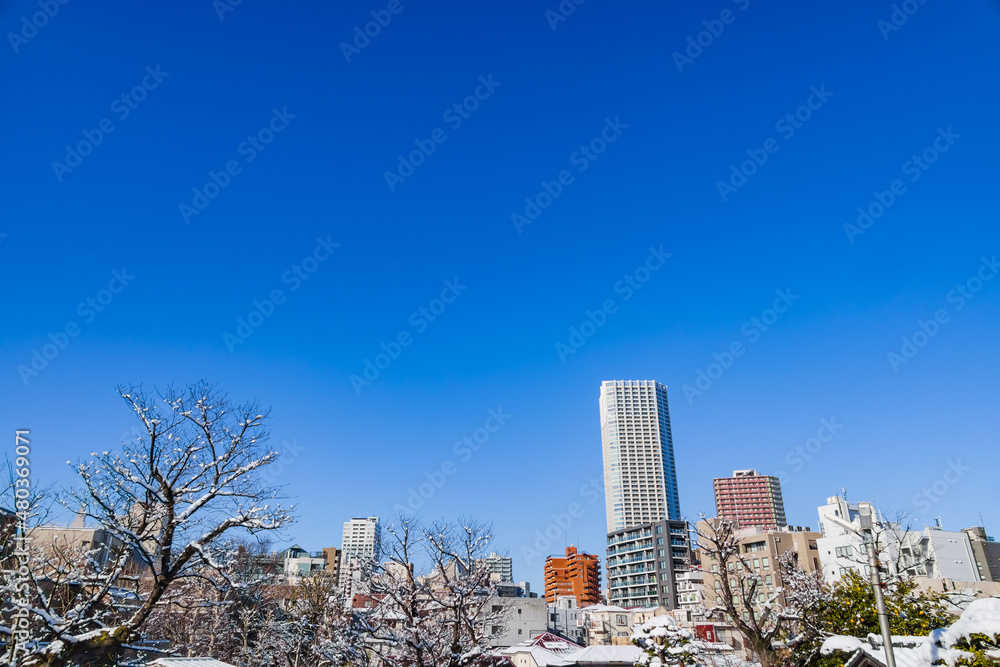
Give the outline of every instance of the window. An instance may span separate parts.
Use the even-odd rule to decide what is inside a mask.
[[[761,559],[762,565],[765,568],[769,568],[769,559],[765,557]]]
[[[663,530],[663,527],[661,526],[657,526],[656,529],[656,533],[658,534],[662,534]]]
[[[660,537],[661,538],[657,538],[656,544],[659,546],[664,544],[664,538]]]
[[[767,586],[771,586],[773,584],[772,577],[771,575],[766,575],[765,578],[765,582]]]
[[[502,611],[502,606],[500,605],[493,605],[492,608],[492,612],[495,613]]]
[[[845,546],[841,547],[836,547],[835,550],[836,556],[839,558],[848,558],[853,555],[851,546]]]
[[[659,561],[659,569],[666,569],[666,562],[664,561]]]
[[[616,625],[626,625],[627,623],[627,619],[626,615],[618,614],[620,615],[616,615]]]
[[[659,550],[658,551],[658,555],[660,558],[665,557],[665,550],[661,549]]]
[[[755,569],[757,569],[760,567],[760,563],[759,559],[755,558],[754,558],[752,562]]]
[[[518,635],[524,634],[523,633],[523,629],[519,628],[518,631]]]

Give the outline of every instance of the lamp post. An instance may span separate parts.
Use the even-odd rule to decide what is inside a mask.
[[[870,502],[858,502],[859,524],[850,523],[835,516],[827,515],[827,518],[848,530],[861,536],[868,555],[870,571],[870,578],[876,601],[876,605],[886,658],[886,667],[896,667],[887,611],[883,593],[873,530],[873,512]]]

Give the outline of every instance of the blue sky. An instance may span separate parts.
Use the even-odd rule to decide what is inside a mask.
[[[586,486],[601,479],[598,387],[605,379],[655,379],[669,386],[682,510],[690,519],[712,510],[711,479],[747,467],[782,476],[789,521],[816,526],[816,507],[837,490],[956,529],[980,523],[1000,534],[1000,514],[987,491],[996,477],[999,281],[982,280],[1000,247],[997,199],[1000,6],[994,2],[914,4],[896,17],[889,2],[777,7],[757,0],[702,4],[585,2],[557,21],[558,2],[473,3],[365,2],[217,5],[203,0],[155,7],[123,2],[100,7],[70,1],[32,31],[39,4],[21,0],[0,5],[5,126],[0,251],[5,321],[0,352],[0,423],[33,431],[38,481],[72,484],[65,460],[116,445],[132,424],[114,386],[215,380],[237,399],[258,398],[273,408],[273,445],[289,453],[278,478],[298,500],[300,521],[287,536],[312,550],[339,544],[342,521],[353,516],[385,516],[449,462],[451,472],[420,509],[427,518],[469,515],[495,522],[498,548],[515,556],[515,576],[543,586],[536,531],[558,535],[543,552],[572,544],[602,554],[605,526],[603,499]],[[70,324],[80,329],[36,375],[17,370]],[[474,451],[454,447],[486,424],[491,409],[510,416]],[[277,289],[281,303],[244,338],[236,327]],[[374,38],[344,56],[358,26],[389,16]],[[571,353],[564,351],[590,311],[601,324]],[[802,456],[825,419],[842,426],[832,439]],[[888,206],[864,229],[844,229],[866,208],[878,215],[878,197]],[[359,385],[367,361],[390,362],[369,385]],[[375,357],[401,335],[411,342],[392,360]],[[744,346],[727,369],[709,367],[736,342]],[[790,297],[784,314],[768,313],[780,290]],[[552,517],[581,505],[565,531]],[[650,249],[671,256],[645,274]],[[78,163],[67,151],[99,137]],[[398,162],[422,146],[412,173]]]

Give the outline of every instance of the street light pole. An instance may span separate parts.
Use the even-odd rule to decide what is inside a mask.
[[[870,577],[875,596],[878,616],[883,641],[886,660],[886,667],[896,667],[888,616],[883,594],[873,530],[872,508],[868,502],[862,502],[858,504],[862,536],[866,546],[870,569]]]

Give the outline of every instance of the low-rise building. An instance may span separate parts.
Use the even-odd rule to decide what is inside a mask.
[[[294,545],[277,554],[283,565],[283,571],[286,582],[290,585],[297,585],[304,578],[315,572],[319,572],[325,569],[326,563],[322,552],[310,553],[298,545]]]
[[[582,645],[587,643],[582,611],[578,605],[575,596],[568,595],[558,597],[555,603],[548,603],[548,631]]]
[[[887,521],[872,507],[875,539],[879,547],[881,564],[893,575],[904,575],[977,582],[982,579],[969,533],[943,530],[940,526],[927,526],[922,530],[910,530],[895,522]],[[823,536],[818,541],[824,579],[833,584],[851,569],[865,576],[870,572],[864,539],[860,533],[847,529],[838,520],[860,526],[860,507],[838,496],[827,498],[827,505],[818,508]]]
[[[495,634],[489,645],[496,647],[507,647],[539,637],[547,632],[547,605],[545,600],[540,598],[495,598],[492,604],[492,613],[505,612],[506,624],[503,626],[496,626],[490,629],[491,634]]]
[[[784,584],[779,567],[779,558],[789,552],[794,554],[798,567],[807,572],[819,571],[822,566],[817,542],[823,537],[821,533],[788,527],[775,531],[769,531],[756,527],[737,529],[736,538],[740,558],[762,579],[763,589],[758,593],[763,599],[783,588]],[[703,549],[699,554],[704,584],[702,590],[707,605],[719,607],[718,597],[722,589],[720,578],[725,575],[721,564],[712,553]],[[709,522],[703,520],[698,523],[699,534],[712,534]]]
[[[974,556],[977,570],[982,581],[1000,582],[1000,543],[995,542],[992,538],[987,536],[985,528],[981,527],[966,528],[961,531],[968,535]]]
[[[629,643],[632,632],[633,622],[633,611],[619,606],[598,604],[582,608],[581,612],[588,645],[607,645]]]

